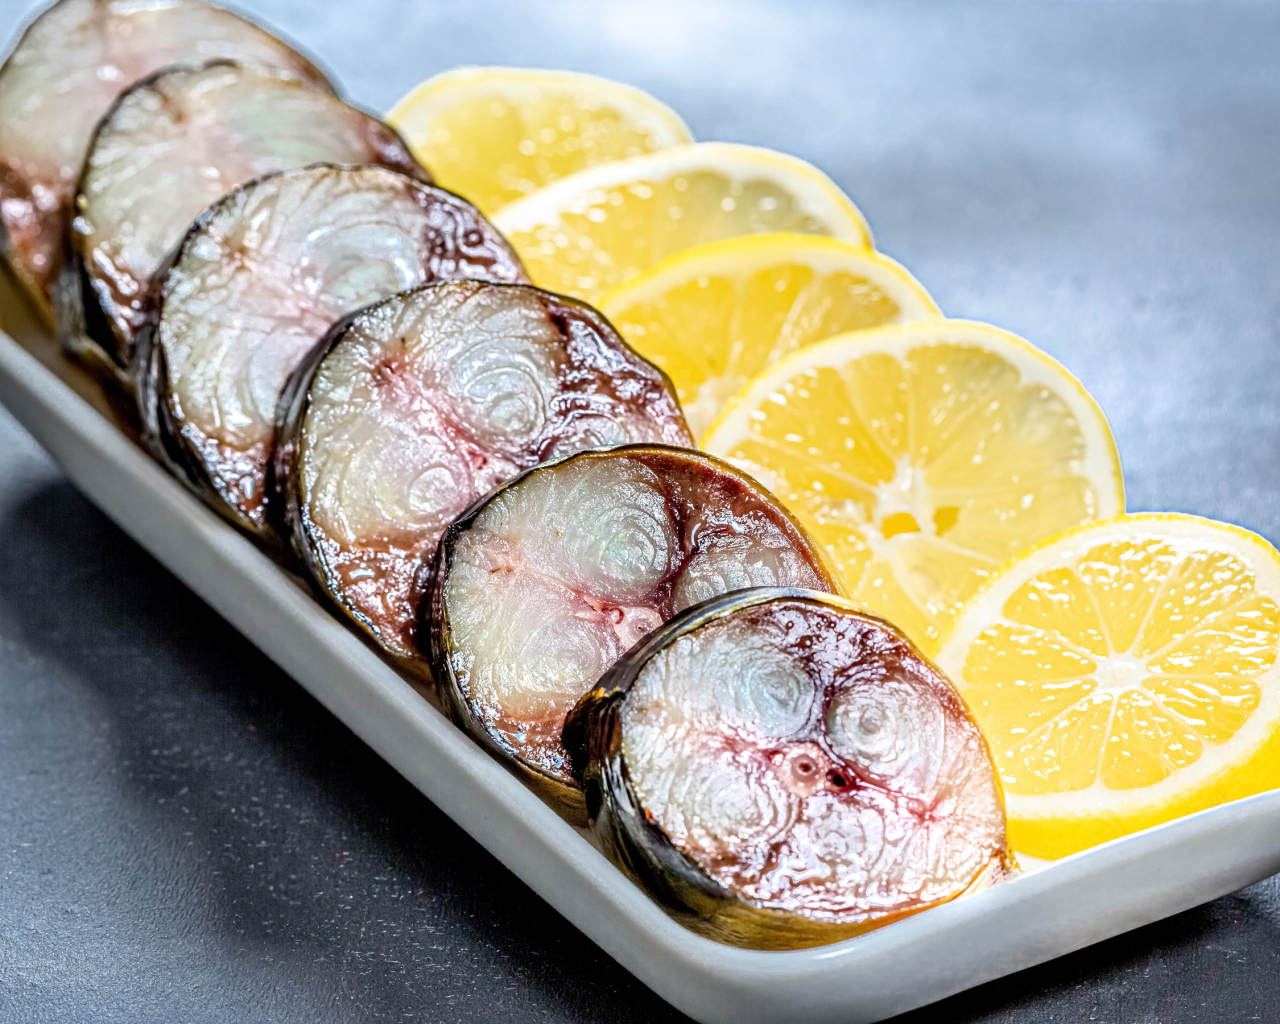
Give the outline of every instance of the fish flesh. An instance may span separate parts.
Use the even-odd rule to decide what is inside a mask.
[[[255,23],[231,11],[200,0],[60,0],[40,13],[26,28],[0,70],[0,222],[5,256],[15,275],[45,315],[51,314],[51,290],[62,266],[64,238],[69,225],[77,183],[93,131],[116,97],[131,84],[170,64],[225,59],[290,71],[320,88],[333,91],[328,79],[311,61]]]
[[[392,656],[415,663],[420,580],[446,527],[478,499],[530,467],[566,453],[626,440],[693,444],[666,375],[634,353],[599,314],[586,305],[525,286],[457,282],[420,288],[365,310],[338,328],[289,384],[276,463],[291,538],[320,589]]]
[[[806,533],[769,492],[727,463],[696,451],[644,444],[578,454],[528,471],[445,532],[424,606],[434,679],[452,716],[494,754],[507,761],[574,818],[584,815],[582,793],[560,735],[565,716],[610,666],[648,633],[685,608],[722,593],[758,586],[791,586],[834,592],[837,583]]]
[[[296,366],[342,316],[376,301],[427,282],[465,278],[524,281],[524,269],[505,241],[473,206],[453,194],[386,168],[318,166],[266,176],[230,192],[199,218],[159,275],[147,321],[139,337],[138,398],[144,432],[154,451],[218,511],[253,536],[272,544],[280,543],[268,517],[267,474],[281,392]]]
[[[239,184],[275,171],[320,163],[384,166],[429,181],[394,129],[292,73],[219,61],[203,65],[170,67],[138,83],[123,93],[96,130],[79,184],[70,241],[71,261],[59,282],[56,303],[64,343],[76,351],[93,344],[123,369],[131,366],[137,334],[146,318],[151,277],[201,212]]]
[[[588,810],[602,847],[683,922],[708,937],[743,947],[771,949],[813,946],[843,939],[1004,879],[1016,865],[1007,843],[1002,792],[985,741],[953,686],[895,627],[838,598],[765,587],[719,598],[691,607],[625,656],[575,708],[565,726],[565,738],[584,780]]]

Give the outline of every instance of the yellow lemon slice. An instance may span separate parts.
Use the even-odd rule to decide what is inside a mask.
[[[1109,425],[1094,400],[1061,365],[1020,338],[988,325],[958,320],[936,320],[857,331],[819,342],[770,367],[738,392],[702,438],[702,447],[755,475],[797,514],[842,575],[850,596],[898,625],[927,653],[935,653],[961,607],[1004,562],[1028,546],[1073,525],[1123,511],[1122,476]]]
[[[1280,553],[1262,538],[1239,528],[1187,515],[1149,513],[1122,516],[1070,530],[1014,560],[967,605],[937,660],[959,687],[987,738],[1007,795],[1011,843],[1034,857],[1056,858],[1227,800],[1280,786],[1280,603]]]
[[[725,143],[695,143],[582,170],[500,210],[493,221],[513,244],[538,286],[595,303],[608,290],[680,250],[729,237],[780,230],[830,236],[870,248],[870,234],[858,209],[822,172],[798,158],[761,148]]]
[[[635,349],[666,371],[675,384],[691,430],[698,436],[738,389],[763,368],[813,342],[851,330],[936,317],[940,312],[922,286],[898,263],[869,249],[827,237],[784,232],[725,239],[677,253],[609,292],[600,301],[600,308]]]
[[[643,90],[587,74],[566,71],[497,67],[455,69],[426,80],[401,99],[388,115],[388,121],[402,133],[418,159],[428,167],[440,185],[468,198],[487,214],[550,183],[585,168],[693,141],[688,129],[676,113]]]

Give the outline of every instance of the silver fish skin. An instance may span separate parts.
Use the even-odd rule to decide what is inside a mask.
[[[584,779],[587,806],[601,846],[680,920],[710,938],[749,949],[801,948],[842,940],[1006,879],[1017,867],[1008,843],[1001,786],[983,737],[951,683],[891,625],[842,600],[803,591],[768,588],[740,592],[695,605],[631,650],[570,713],[564,735]]]
[[[655,445],[635,444],[574,455],[533,469],[499,491],[447,531],[441,543],[424,607],[434,676],[452,716],[498,756],[531,779],[573,817],[585,816],[582,794],[561,736],[565,717],[602,675],[644,636],[687,607],[720,594],[758,586],[790,586],[835,592],[837,584],[809,537],[772,495],[728,464],[700,452]]]
[[[506,242],[473,206],[451,193],[386,168],[318,165],[263,177],[234,190],[200,216],[159,274],[139,344],[137,394],[144,431],[154,451],[221,514],[256,538],[278,548],[282,541],[268,515],[268,471],[282,392],[293,371],[339,319],[361,307],[428,282],[472,277],[510,281],[524,281],[524,269]]]
[[[333,91],[328,79],[310,60],[260,26],[233,11],[198,0],[60,0],[37,15],[26,27],[0,70],[0,220],[8,263],[40,309],[50,315],[51,291],[63,263],[63,240],[70,223],[76,185],[94,128],[121,92],[133,83],[168,65],[226,59],[288,70],[323,89]]]
[[[95,131],[79,184],[70,239],[72,261],[59,281],[57,303],[64,342],[73,348],[95,343],[122,369],[131,367],[137,334],[145,322],[152,276],[201,212],[239,184],[273,172],[318,163],[385,166],[427,181],[430,177],[413,159],[397,133],[387,125],[290,72],[218,61],[202,65],[169,67],[134,85],[121,95]],[[77,325],[75,311],[83,305],[83,321]]]
[[[275,479],[282,486],[290,536],[318,586],[394,658],[415,660],[420,581],[447,526],[479,498],[530,467],[561,454],[620,441],[655,440],[688,445],[692,442],[668,378],[629,348],[600,315],[588,306],[529,287],[467,281],[421,287],[365,310],[332,334],[313,366],[300,368],[286,395]]]

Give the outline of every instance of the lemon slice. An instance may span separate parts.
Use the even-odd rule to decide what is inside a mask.
[[[822,172],[798,158],[766,149],[726,143],[695,143],[582,170],[500,210],[493,221],[514,245],[537,285],[593,303],[608,290],[679,250],[725,238],[774,231],[788,231],[836,237],[869,248],[870,234],[858,209]]]
[[[466,197],[487,214],[550,183],[582,169],[693,141],[688,129],[676,113],[643,90],[587,74],[566,71],[497,67],[474,67],[445,72],[420,84],[397,103],[387,118],[405,137],[416,157],[428,167],[439,184]]]
[[[1116,448],[1104,415],[1082,385],[1054,360],[1016,336],[984,324],[954,320],[934,320],[847,333],[809,346],[768,369],[740,391],[703,436],[702,447],[755,475],[798,515],[841,573],[850,596],[900,626],[927,654],[936,652],[960,608],[1005,561],[1028,546],[1073,525],[1123,511],[1122,477]]]
[[[1012,844],[1035,857],[1054,858],[1232,799],[1280,786],[1280,603],[1280,553],[1262,538],[1239,528],[1187,515],[1146,513],[1122,516],[1067,531],[1014,560],[967,605],[939,656],[985,733],[1006,792]]]
[[[783,232],[727,239],[676,253],[608,293],[600,301],[600,308],[635,349],[666,371],[676,386],[690,428],[697,437],[736,391],[760,370],[810,343],[851,330],[936,317],[940,312],[922,286],[898,263],[869,249],[831,238]]]

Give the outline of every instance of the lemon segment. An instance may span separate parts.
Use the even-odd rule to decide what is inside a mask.
[[[732,395],[758,371],[813,342],[848,331],[939,316],[939,310],[922,286],[897,262],[864,247],[828,237],[782,232],[726,239],[676,253],[609,292],[600,301],[600,308],[635,349],[666,371],[674,383],[692,432],[699,436]]]
[[[690,131],[674,111],[639,88],[582,73],[507,67],[477,67],[452,70],[426,80],[401,99],[388,115],[388,120],[405,138],[417,159],[430,169],[438,184],[469,199],[486,214],[582,169],[692,142]]]
[[[1239,528],[1187,515],[1145,513],[1122,516],[1069,530],[1017,558],[967,604],[937,660],[956,683],[986,736],[1006,792],[1012,845],[1036,857],[1057,858],[1218,803],[1280,786],[1280,553],[1262,538]]]
[[[1018,337],[985,324],[954,320],[933,320],[856,331],[818,342],[768,368],[736,394],[702,437],[702,448],[748,471],[778,495],[806,526],[839,572],[851,596],[904,630],[927,654],[935,653],[963,605],[1005,561],[1021,550],[1068,527],[1123,511],[1122,475],[1114,440],[1101,410],[1076,379],[1054,360]]]
[[[779,231],[831,236],[869,249],[871,236],[859,211],[827,176],[800,159],[766,149],[727,143],[694,143],[582,170],[501,209],[493,221],[512,243],[538,286],[595,303],[603,294],[678,251],[725,238]]]

